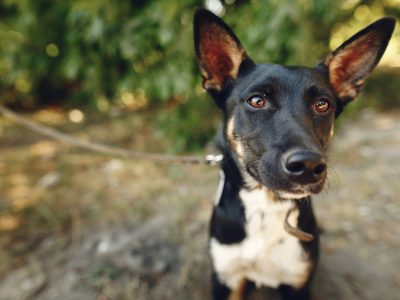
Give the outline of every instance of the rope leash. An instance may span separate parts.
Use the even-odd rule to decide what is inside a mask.
[[[20,116],[4,106],[0,103],[0,113],[7,119],[23,127],[47,137],[73,146],[79,148],[107,155],[119,156],[123,158],[144,159],[160,163],[172,163],[195,164],[204,164],[212,166],[217,166],[223,159],[223,154],[210,154],[204,157],[196,156],[180,156],[155,153],[149,153],[134,151],[90,141],[80,139],[34,121],[32,121]]]
[[[90,141],[83,140],[41,124],[22,117],[0,104],[0,113],[7,119],[23,127],[40,134],[78,148],[84,149],[103,154],[118,156],[123,158],[144,159],[160,163],[172,163],[195,164],[204,164],[212,166],[217,166],[223,159],[223,154],[209,154],[204,157],[192,156],[177,156],[173,155],[149,153],[133,151],[121,148]],[[286,232],[302,241],[311,241],[314,237],[310,234],[303,231],[290,225],[288,219],[293,210],[291,208],[287,213],[284,222],[284,228]]]

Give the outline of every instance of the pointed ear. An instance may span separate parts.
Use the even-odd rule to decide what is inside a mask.
[[[324,64],[328,68],[330,83],[337,97],[341,100],[343,105],[357,97],[366,78],[373,70],[377,65],[385,50],[395,27],[395,19],[388,17],[379,20],[371,24],[350,38],[334,51],[325,59]]]
[[[247,67],[253,64],[251,60],[247,55],[241,45],[240,42],[233,32],[231,28],[227,25],[218,17],[206,9],[198,9],[195,14],[194,21],[194,35],[195,49],[199,66],[203,77],[203,87],[208,91],[220,91],[231,81],[237,78],[242,63],[246,62]]]

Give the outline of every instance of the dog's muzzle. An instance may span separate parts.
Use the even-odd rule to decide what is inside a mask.
[[[326,171],[327,167],[326,162],[323,156],[319,153],[307,150],[294,149],[288,151],[282,156],[281,160],[282,168],[284,172],[289,178],[291,182],[301,185],[305,185],[314,184],[322,181],[326,176]]]

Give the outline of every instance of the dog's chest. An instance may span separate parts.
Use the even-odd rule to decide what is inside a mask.
[[[294,205],[290,202],[276,203],[268,197],[266,189],[262,188],[250,192],[242,190],[239,195],[245,208],[246,224],[246,238],[240,243],[229,245],[221,244],[215,239],[211,238],[211,254],[213,258],[214,266],[220,279],[231,288],[235,288],[244,277],[253,281],[258,285],[263,285],[271,287],[277,287],[281,284],[288,284],[297,287],[302,286],[308,276],[310,264],[307,256],[297,239],[286,232],[283,227],[285,217],[288,210]],[[289,220],[291,224],[296,226],[298,213],[291,213]]]

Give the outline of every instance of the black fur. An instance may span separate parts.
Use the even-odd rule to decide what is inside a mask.
[[[247,55],[233,31],[219,18],[207,10],[198,9],[194,19],[194,37],[196,54],[203,77],[203,85],[223,113],[223,128],[219,135],[218,145],[224,156],[221,168],[226,176],[221,197],[212,214],[210,230],[210,236],[222,244],[230,245],[242,242],[246,237],[246,218],[243,204],[239,194],[242,189],[252,189],[244,178],[249,175],[259,186],[264,186],[276,196],[276,201],[293,201],[299,214],[297,228],[313,235],[315,240],[309,242],[301,241],[300,243],[311,264],[305,284],[299,289],[283,284],[277,289],[283,300],[310,300],[310,286],[318,258],[319,232],[309,196],[302,198],[304,194],[314,194],[320,192],[324,185],[326,177],[326,154],[334,120],[341,112],[350,99],[346,93],[346,88],[350,89],[349,95],[356,95],[361,87],[364,79],[374,68],[383,54],[394,28],[394,19],[384,18],[372,24],[345,42],[325,60],[314,68],[302,67],[289,67],[273,64],[255,64]],[[318,156],[320,170],[316,176],[306,182],[300,181],[296,174],[296,168],[288,171],[288,157],[294,150]],[[213,299],[228,299],[231,290],[213,272]],[[321,101],[329,107],[326,111],[320,112],[317,106]],[[255,108],[251,104],[254,99],[262,100],[263,106]],[[341,84],[333,85],[337,76]],[[357,51],[355,44],[362,47],[363,51]],[[339,97],[339,93],[346,94],[346,98]],[[239,153],[238,144],[239,143],[243,153]],[[346,64],[341,65],[344,56]],[[249,288],[255,286],[250,283]],[[347,64],[352,67],[347,69]]]
[[[218,204],[213,211],[211,219],[210,236],[215,237],[220,243],[227,244],[233,244],[242,241],[246,235],[244,225],[245,221],[244,210],[238,194],[243,185],[243,181],[239,170],[236,164],[232,163],[232,158],[229,152],[223,151],[225,153],[223,162],[221,167],[226,177],[223,188],[221,197]]]

